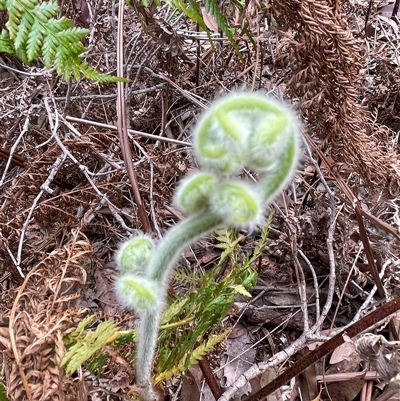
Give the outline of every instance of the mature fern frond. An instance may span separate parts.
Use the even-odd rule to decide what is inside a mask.
[[[68,335],[68,339],[72,340],[76,338],[82,337],[84,334],[85,329],[95,320],[96,316],[94,315],[89,315],[84,318],[84,319],[80,321],[77,327]]]
[[[202,344],[194,350],[191,356],[190,361],[190,365],[192,365],[198,362],[213,349],[215,345],[216,345],[226,338],[231,332],[231,329],[226,329],[221,333],[217,335],[210,336],[210,337],[206,342]]]
[[[231,285],[230,287],[234,289],[237,293],[247,297],[251,297],[251,295],[242,284],[237,284],[239,285]]]
[[[233,256],[233,262],[236,263],[235,252],[237,248],[238,244],[245,237],[241,236],[237,237],[236,236],[235,230],[231,229],[222,229],[217,231],[217,235],[216,238],[219,243],[214,246],[224,250],[220,257],[220,266],[228,256]]]
[[[164,328],[160,330],[159,341],[159,348],[156,367],[157,375],[157,381],[185,371],[194,363],[198,361],[209,349],[210,343],[205,343],[205,339],[214,338],[215,332],[233,304],[235,296],[239,293],[249,296],[248,290],[255,284],[257,276],[251,265],[251,261],[255,260],[260,256],[265,245],[266,236],[263,235],[256,252],[241,263],[238,262],[239,249],[238,244],[244,237],[238,236],[236,230],[218,230],[216,237],[218,243],[214,246],[223,250],[222,254],[213,269],[196,277],[192,284],[195,288],[183,298],[175,301],[166,309],[163,320]],[[223,278],[215,279],[223,261],[229,257],[231,268],[225,274]],[[175,323],[180,324],[177,332]],[[205,348],[198,344],[205,344]]]
[[[165,310],[163,313],[161,324],[165,324],[170,323],[175,316],[179,316],[179,315],[188,301],[188,298],[184,298],[181,300],[177,300],[170,305]]]
[[[7,32],[3,31],[0,36],[0,51],[15,54],[26,64],[41,57],[47,68],[55,67],[57,74],[67,81],[72,77],[79,81],[82,77],[101,82],[127,81],[125,79],[100,73],[83,61],[82,55],[87,49],[80,41],[89,34],[89,30],[72,26],[73,22],[65,17],[56,18],[59,8],[56,0],[52,0],[39,3],[39,0],[0,0],[0,10],[7,10],[10,18],[6,24]]]

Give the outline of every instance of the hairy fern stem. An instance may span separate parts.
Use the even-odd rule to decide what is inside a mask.
[[[186,220],[181,222],[168,232],[161,242],[157,253],[153,255],[149,265],[149,278],[155,280],[159,285],[159,300],[164,304],[166,294],[167,282],[169,276],[182,251],[197,239],[202,236],[214,230],[223,223],[222,219],[218,216],[208,212],[200,215],[196,215]],[[137,351],[137,381],[139,386],[142,390],[142,397],[147,400],[152,400],[155,396],[152,390],[151,377],[154,355],[156,347],[159,326],[163,309],[162,307],[156,307],[142,312],[138,330],[139,341]]]

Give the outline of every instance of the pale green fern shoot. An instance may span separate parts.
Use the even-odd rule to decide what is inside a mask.
[[[62,361],[61,366],[65,367],[67,373],[71,374],[77,370],[83,363],[103,349],[104,345],[113,342],[119,335],[119,329],[113,321],[107,321],[98,325],[95,331],[84,332],[85,326],[89,324],[94,317],[90,316],[69,335],[68,339],[73,341],[74,343],[69,349]]]

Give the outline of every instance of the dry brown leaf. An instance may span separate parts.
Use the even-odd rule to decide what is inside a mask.
[[[330,358],[329,362],[332,366],[332,364],[336,364],[343,361],[343,360],[347,360],[351,358],[358,357],[355,347],[355,345],[351,342],[345,342],[337,348],[335,349]],[[356,359],[358,359],[360,362],[359,358]]]
[[[202,13],[203,19],[207,27],[210,31],[218,33],[219,29],[218,25],[214,17],[209,13],[208,13],[204,7],[201,7],[201,11]]]
[[[204,378],[201,370],[198,365],[193,365],[183,377],[182,382],[182,386],[180,394],[181,401],[186,401],[199,400],[203,395],[207,401],[214,399],[209,388],[206,390],[207,385],[204,386],[205,394],[201,392],[202,382]],[[210,399],[210,394],[212,398]]]
[[[21,401],[27,398],[33,401],[52,401],[76,399],[77,388],[72,379],[65,376],[64,370],[60,367],[61,361],[66,352],[63,337],[71,328],[76,326],[77,322],[85,311],[78,310],[70,303],[79,296],[80,287],[85,283],[86,273],[83,267],[89,263],[91,252],[91,246],[85,237],[77,231],[70,232],[70,238],[62,248],[55,250],[30,271],[16,295],[13,307],[9,316],[10,325],[9,329],[12,353],[6,356],[7,362],[4,366],[8,392],[12,401]],[[71,292],[71,288],[75,288],[77,292]]]
[[[278,374],[275,369],[271,368],[272,369],[268,369],[264,372],[262,374],[260,378],[260,382],[261,388],[264,387],[278,376]],[[273,393],[267,396],[267,400],[265,401],[280,401],[282,398],[282,390],[278,390]]]
[[[226,346],[226,351],[224,355],[221,359],[221,363],[223,367],[222,372],[221,384],[223,387],[227,387],[233,384],[241,374],[245,372],[254,363],[256,354],[256,348],[251,347],[252,343],[247,330],[243,325],[237,324],[224,343]],[[242,389],[244,395],[251,393],[251,387],[249,383]]]
[[[327,386],[327,392],[329,395],[331,401],[350,401],[354,400],[361,390],[364,385],[364,378],[356,378],[351,380],[335,383],[329,383]]]

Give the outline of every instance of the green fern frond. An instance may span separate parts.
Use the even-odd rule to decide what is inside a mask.
[[[207,30],[201,14],[197,3],[193,4],[189,1],[189,4],[185,3],[185,1],[181,0],[165,0],[165,2],[171,6],[173,8],[184,14],[194,22],[198,23],[201,28],[205,27],[206,31]]]
[[[238,284],[240,285],[232,285],[231,288],[233,288],[237,293],[247,297],[251,297],[251,295],[242,284]]]
[[[124,78],[119,77],[101,73],[91,67],[90,67],[88,63],[84,62],[79,65],[77,64],[73,66],[75,69],[75,74],[77,74],[79,70],[87,79],[101,83],[114,82],[129,82],[129,80]]]
[[[28,37],[26,41],[26,51],[28,60],[33,60],[37,54],[39,54],[40,50],[43,45],[44,37],[43,31],[40,29],[39,22],[35,21],[32,26],[32,29],[28,33]]]
[[[79,81],[82,77],[102,83],[106,82],[129,81],[125,79],[98,72],[83,61],[82,54],[88,49],[82,44],[81,40],[88,35],[90,31],[82,28],[74,27],[72,21],[65,17],[56,18],[59,8],[57,2],[52,0],[39,3],[39,0],[0,0],[0,9],[8,9],[9,19],[6,25],[9,34],[8,38],[3,32],[0,38],[0,51],[16,54],[23,62],[27,64],[41,57],[47,69],[55,67],[57,74],[67,81],[72,77]]]
[[[0,34],[0,52],[6,52],[4,53],[14,54],[14,51],[12,47],[12,43],[10,39],[9,34],[4,28]]]
[[[228,336],[231,331],[231,329],[226,329],[221,333],[217,335],[211,336],[210,337],[207,341],[207,342],[202,344],[194,350],[190,359],[190,366],[198,362],[199,361],[212,350],[215,346],[216,345],[222,341]]]
[[[178,284],[179,286],[184,287],[192,287],[196,282],[197,278],[190,272],[192,274],[189,274],[185,271],[181,269],[180,270],[176,270],[174,274],[174,282]]]
[[[238,252],[238,243],[242,238],[238,236],[235,230],[219,230],[217,234],[218,244],[223,244],[222,248],[226,251],[232,262],[232,269],[220,280],[215,279],[222,263],[221,258],[212,270],[201,274],[191,283],[193,288],[184,298],[174,302],[167,310],[163,321],[164,329],[160,330],[159,340],[160,346],[158,354],[156,369],[158,375],[162,375],[167,371],[169,375],[183,372],[191,365],[194,351],[198,348],[198,344],[203,344],[205,338],[210,338],[218,328],[222,319],[226,316],[234,301],[235,295],[239,292],[246,295],[251,295],[246,291],[255,284],[257,276],[250,263],[237,264]],[[179,330],[175,329],[179,323]]]
[[[217,335],[210,336],[210,338],[204,343],[195,348],[191,354],[189,360],[186,356],[179,361],[178,364],[156,376],[155,379],[155,384],[159,383],[162,381],[167,380],[176,375],[180,374],[185,371],[187,371],[189,367],[197,363],[215,347],[219,343],[224,340],[231,330],[228,329]]]
[[[193,21],[197,23],[202,27],[206,25],[205,24],[203,20],[199,9],[197,3],[193,4],[191,4],[190,0],[188,4],[187,4],[182,0],[166,0],[165,2],[177,10],[181,12],[191,19]]]
[[[32,11],[34,14],[35,18],[39,21],[43,23],[45,23],[57,14],[59,10],[59,8],[57,3],[49,2],[43,2],[41,3],[36,5],[36,6]]]
[[[208,39],[213,51],[215,51],[215,48],[210,32],[205,23],[200,9],[199,3],[193,0],[189,0],[186,2],[183,0],[166,0],[164,1],[172,7],[185,15],[194,22],[199,25],[200,28],[206,32]]]
[[[218,242],[218,244],[216,245],[229,244],[230,242],[230,238],[229,231],[231,230],[225,229],[220,229],[216,231],[215,236],[215,237]]]
[[[118,337],[113,341],[113,345],[114,345],[118,346],[129,342],[133,342],[137,340],[137,333],[135,329],[130,330],[120,331]]]
[[[262,229],[261,234],[261,238],[254,250],[254,255],[256,260],[258,257],[263,251],[267,244],[267,241],[269,233],[269,227],[271,223],[274,216],[274,213],[270,213],[267,220]]]
[[[102,372],[105,365],[105,363],[109,355],[108,352],[103,352],[97,357],[92,360],[88,365],[88,369],[91,374],[96,376],[100,376]]]
[[[85,329],[95,320],[96,316],[94,315],[89,315],[79,322],[79,323],[75,330],[72,331],[68,336],[68,338],[74,339],[75,338],[81,337],[83,334]]]
[[[242,236],[237,237],[235,234],[235,230],[230,229],[221,230],[217,231],[217,235],[216,238],[218,242],[215,246],[217,248],[224,249],[220,257],[219,266],[228,256],[232,256],[233,262],[236,263],[235,251],[236,251],[238,244],[243,238]]]
[[[18,7],[20,6],[16,4],[7,0],[6,5],[6,10],[8,11],[9,15],[9,19],[7,23],[6,24],[7,28],[10,33],[10,38],[13,39],[15,38],[18,32],[18,27],[21,21],[22,15],[24,8]]]
[[[184,307],[187,303],[188,302],[188,298],[183,298],[182,300],[178,300],[174,302],[166,308],[163,314],[161,325],[166,324],[171,322],[175,316],[180,316],[182,312]]]
[[[62,360],[61,365],[66,367],[66,372],[70,374],[74,372],[86,361],[101,350],[107,344],[111,342],[115,339],[119,329],[114,322],[107,321],[100,324],[95,331],[90,331],[86,333],[81,333],[78,337],[74,338],[75,343],[71,346]]]
[[[15,37],[11,36],[12,39],[14,39],[14,45],[16,49],[22,48],[26,43],[28,38],[29,32],[33,31],[32,30],[32,26],[34,23],[34,19],[32,15],[28,12],[22,13],[22,17],[19,22],[19,26],[17,31]],[[7,22],[6,27],[9,26]]]

